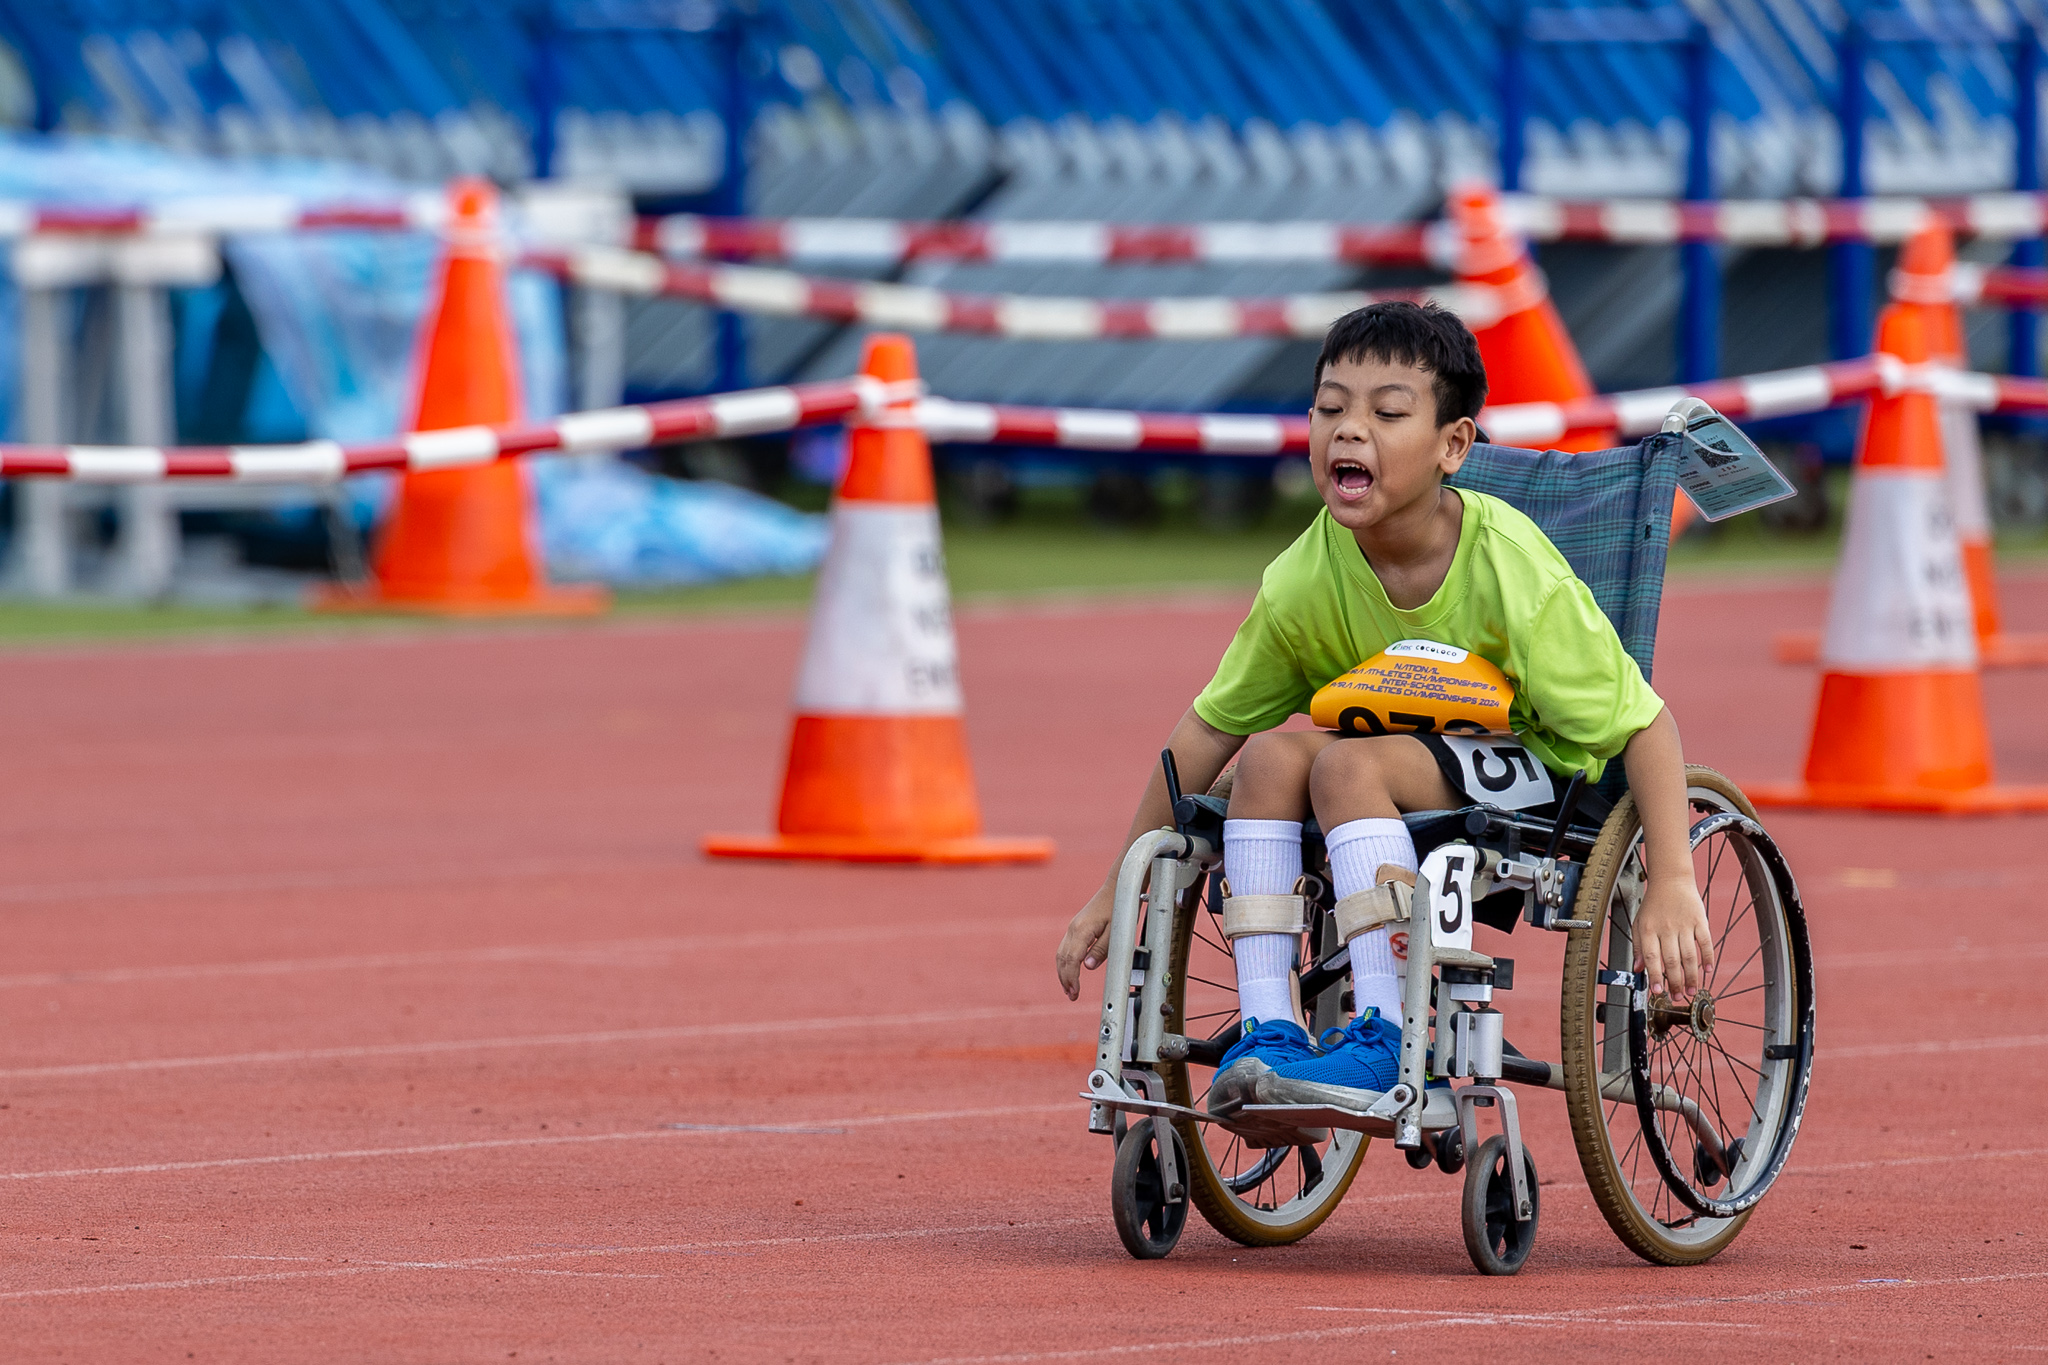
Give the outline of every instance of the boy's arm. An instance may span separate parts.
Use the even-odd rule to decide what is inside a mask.
[[[1635,919],[1635,947],[1653,993],[1688,999],[1701,985],[1705,969],[1713,963],[1712,941],[1706,913],[1695,882],[1690,841],[1690,815],[1680,734],[1667,707],[1647,726],[1631,737],[1622,754],[1642,823],[1647,881],[1643,901]]]
[[[1142,833],[1174,824],[1161,766],[1155,762],[1143,797],[1106,880],[1071,921],[1055,954],[1058,978],[1069,999],[1078,999],[1082,967],[1093,969],[1101,964],[1112,912],[1116,880],[1124,852]],[[1169,740],[1185,792],[1205,793],[1245,741],[1245,737],[1219,730],[1203,721],[1191,707],[1177,724]]]

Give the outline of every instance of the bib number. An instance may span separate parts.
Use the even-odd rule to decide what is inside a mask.
[[[1430,882],[1430,934],[1432,946],[1471,949],[1473,926],[1471,894],[1477,856],[1471,846],[1453,845],[1436,849],[1425,862],[1423,872]]]
[[[1508,810],[1520,810],[1547,804],[1556,796],[1547,768],[1518,741],[1511,738],[1484,738],[1446,735],[1441,738],[1460,763],[1463,793],[1474,800]]]

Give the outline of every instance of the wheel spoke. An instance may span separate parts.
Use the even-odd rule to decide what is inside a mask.
[[[1727,933],[1715,947],[1715,962],[1706,975],[1705,986],[1711,993],[1724,964],[1725,955],[1723,950],[1727,942]],[[1758,947],[1731,976],[1731,980],[1739,978],[1742,972],[1761,950],[1763,945],[1760,937]],[[1755,904],[1753,896],[1746,904],[1737,922],[1742,918],[1746,918]],[[1730,924],[1728,932],[1732,933],[1734,925]]]
[[[1716,840],[1707,858],[1706,884],[1701,893],[1703,902],[1709,899],[1722,854],[1726,846],[1726,840]]]
[[[1766,1079],[1764,1073],[1741,1059],[1734,1056],[1716,1043],[1709,1043],[1721,1057],[1735,1066],[1749,1071],[1756,1076],[1759,1081]],[[1753,1113],[1757,1111],[1754,1095],[1739,1073],[1731,1070],[1731,1078],[1741,1087]]]

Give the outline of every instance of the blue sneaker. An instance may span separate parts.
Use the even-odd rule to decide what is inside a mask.
[[[1290,1020],[1261,1021],[1249,1018],[1243,1022],[1243,1033],[1221,1059],[1207,1099],[1207,1109],[1213,1114],[1227,1116],[1252,1099],[1258,1079],[1282,1067],[1315,1058],[1316,1052],[1305,1031]]]
[[[1357,1096],[1337,1092],[1383,1092],[1393,1087],[1399,1076],[1401,1031],[1369,1007],[1341,1029],[1327,1030],[1320,1041],[1323,1051],[1273,1067],[1271,1078],[1258,1091],[1262,1104],[1307,1104],[1330,1103],[1357,1108]]]

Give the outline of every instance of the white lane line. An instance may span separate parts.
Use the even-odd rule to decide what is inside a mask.
[[[36,989],[329,972],[397,970],[446,966],[538,963],[598,967],[664,967],[671,964],[660,955],[895,940],[906,937],[958,938],[987,936],[992,933],[1037,934],[1061,927],[1065,921],[1050,919],[1005,919],[994,924],[959,922],[858,926],[818,929],[430,950],[411,952],[138,967],[82,968],[0,976],[0,990]],[[1826,955],[1816,961],[1824,971],[1859,967],[1910,967],[2048,956],[2048,942],[2012,946]]]
[[[193,1171],[449,1154],[453,1153],[727,1136],[743,1134],[830,1135],[861,1128],[901,1124],[1012,1117],[1061,1112],[1078,1113],[1078,1106],[1064,1103],[895,1113],[820,1120],[799,1126],[680,1124],[605,1133],[476,1140],[379,1148],[350,1149],[83,1168],[0,1172],[0,1180],[20,1182],[45,1180],[188,1172]]]
[[[2048,942],[2035,942],[2010,945],[1974,945],[1965,942],[1946,947],[1933,945],[1918,949],[1817,955],[1816,966],[1819,971],[1869,967],[1909,967],[1917,970],[1936,969],[1948,964],[1963,965],[2048,957]]]
[[[1823,1048],[1818,1054],[1825,1059],[1838,1059],[1930,1055],[2028,1049],[2048,1046],[2048,1034],[1969,1038],[1950,1040],[1920,1040]]]
[[[838,1029],[891,1028],[1056,1015],[1078,1018],[1074,1004],[1063,1002],[1056,1005],[999,1007],[906,1014],[768,1020],[570,1033],[158,1058],[0,1069],[0,1080],[32,1080],[253,1065],[293,1065],[324,1061],[436,1055],[480,1051],[604,1045],[711,1038],[775,1039],[788,1033],[812,1033]]]
[[[396,867],[135,879],[22,886],[0,886],[0,903],[43,903],[108,898],[230,894],[285,890],[340,890],[379,886],[431,885],[454,881],[510,880],[556,876],[585,876],[644,871],[678,870],[688,865],[678,861],[649,860],[644,862],[567,862],[485,863],[422,868]]]
[[[998,933],[1044,933],[1065,921],[1007,918],[994,924],[954,921],[941,923],[849,926],[814,930],[788,930],[552,944],[516,945],[295,959],[56,971],[0,976],[0,989],[32,989],[365,970],[411,969],[449,965],[546,964],[603,967],[668,967],[674,954],[847,944],[915,937],[945,938],[984,937]]]
[[[1808,1176],[1926,1165],[1945,1165],[1959,1162],[2027,1159],[2048,1156],[2048,1148],[1963,1151],[1907,1157],[1883,1158],[1812,1165],[1793,1164],[1787,1167],[1785,1174]]]
[[[1069,1003],[893,1015],[737,1022],[560,1034],[382,1044],[66,1064],[0,1069],[0,1080],[37,1080],[251,1065],[296,1065],[324,1061],[436,1055],[466,1052],[687,1040],[716,1037],[770,1040],[781,1034],[863,1028],[887,1028],[1073,1014],[1075,1006]],[[1823,1048],[1817,1054],[1824,1060],[1833,1060],[2029,1049],[2048,1046],[2048,1034],[1949,1040],[1922,1040]]]
[[[931,1227],[882,1231],[599,1248],[581,1248],[458,1259],[351,1263],[318,1269],[1,1291],[0,1301],[175,1290],[339,1277],[407,1270],[468,1270],[517,1267],[522,1263],[555,1259],[701,1254],[707,1252],[806,1245],[836,1245],[913,1240],[952,1235],[1004,1234],[1014,1230],[1039,1230],[1100,1223],[1100,1217],[1076,1217],[1064,1219]]]
[[[1938,1279],[1870,1281],[1834,1285],[1797,1287],[1746,1295],[1704,1296],[1659,1302],[1634,1302],[1576,1309],[1529,1313],[1328,1306],[1321,1311],[1354,1312],[1403,1320],[1384,1320],[1352,1326],[1038,1351],[928,1358],[898,1365],[1010,1365],[1014,1363],[1217,1350],[1298,1342],[1320,1342],[1428,1328],[1467,1327],[1566,1327],[1586,1325],[1634,1330],[1668,1320],[1644,1317],[1640,1314],[1775,1303],[1826,1295],[1905,1289],[1958,1287],[2048,1278],[2046,1271]],[[1787,1333],[1766,1323],[1706,1320],[1688,1321],[1683,1325],[1779,1335]]]

